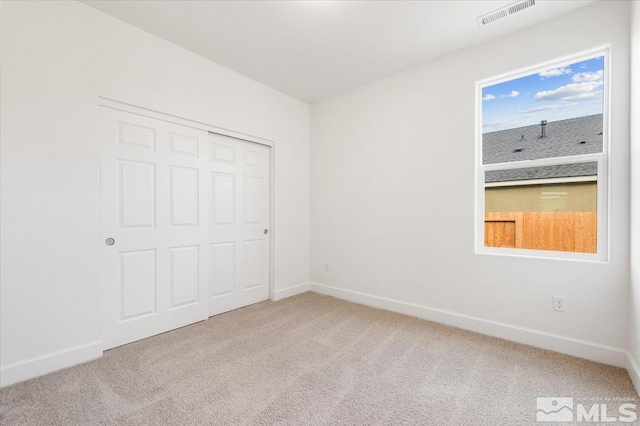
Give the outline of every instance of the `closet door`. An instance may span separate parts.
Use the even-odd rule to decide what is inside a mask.
[[[208,315],[208,288],[210,257],[208,188],[210,176],[208,132],[136,114],[101,106],[101,196],[102,230],[101,301],[105,350],[206,319]]]
[[[209,314],[214,315],[268,299],[269,295],[269,259],[270,241],[269,224],[270,152],[268,147],[217,134],[210,134],[210,165],[211,203],[209,220],[210,252],[210,292]]]

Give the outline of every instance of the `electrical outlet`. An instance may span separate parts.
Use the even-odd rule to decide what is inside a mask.
[[[566,312],[566,298],[563,296],[554,296],[553,299],[553,307],[554,311],[565,312]]]
[[[330,265],[327,261],[327,263],[325,263],[324,270],[326,271],[330,271],[331,269],[330,270]]]

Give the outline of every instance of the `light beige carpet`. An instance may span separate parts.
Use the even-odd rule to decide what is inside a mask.
[[[535,423],[537,396],[609,397],[637,397],[626,371],[567,356],[310,293],[306,293],[278,302],[265,302],[211,318],[206,321],[106,352],[101,359],[0,390],[0,425],[135,424],[139,425],[244,424],[320,425],[325,424],[364,425],[420,424],[425,425],[519,425]]]

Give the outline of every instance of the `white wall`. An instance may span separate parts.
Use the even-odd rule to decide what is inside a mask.
[[[416,315],[621,366],[626,362],[629,275],[629,4],[625,2],[601,2],[573,13],[505,37],[443,57],[416,68],[314,104],[311,108],[311,184],[312,286],[314,290]],[[474,254],[474,198],[475,82],[609,43],[611,44],[612,84],[610,262],[601,263],[483,255]],[[566,296],[568,313],[552,312],[552,295]],[[329,261],[331,271],[325,272],[324,263]]]
[[[640,369],[637,368],[640,364],[640,1],[632,1],[631,26],[631,138],[631,251],[631,295],[629,300],[631,305],[630,314],[630,348],[635,364],[631,367],[635,368],[635,387],[640,390]]]
[[[275,290],[309,282],[309,212],[308,193],[309,117],[307,105],[82,4],[73,2],[1,2],[2,21],[1,116],[2,125],[1,224],[2,239],[0,351],[3,383],[18,376],[64,366],[94,355],[101,336],[98,306],[100,232],[99,221],[99,174],[98,97],[101,96],[276,141],[275,177]]]

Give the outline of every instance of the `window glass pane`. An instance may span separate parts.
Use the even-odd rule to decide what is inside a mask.
[[[588,162],[555,166],[489,171],[485,173],[485,215],[484,222],[485,246],[588,253],[596,253],[597,191],[597,162]]]
[[[595,153],[603,152],[603,95],[604,57],[602,56],[533,74],[482,88],[482,140],[483,164],[490,164]]]

